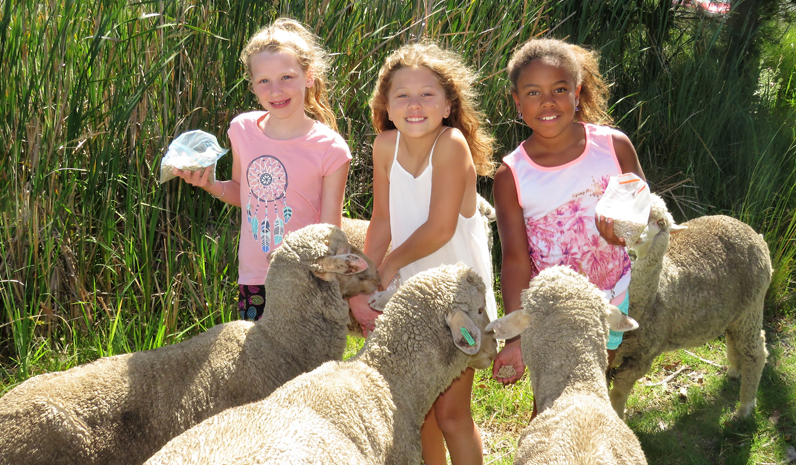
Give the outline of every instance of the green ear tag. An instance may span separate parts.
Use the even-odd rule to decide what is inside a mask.
[[[460,330],[462,334],[467,342],[469,346],[474,346],[475,342],[473,338],[465,327],[460,327]]]

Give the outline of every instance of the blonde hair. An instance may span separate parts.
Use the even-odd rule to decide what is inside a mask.
[[[314,79],[314,85],[305,92],[304,108],[312,117],[337,131],[336,118],[329,103],[327,87],[331,85],[326,74],[330,67],[330,61],[327,53],[320,43],[319,38],[297,21],[289,18],[278,18],[270,25],[262,29],[250,38],[240,55],[240,59],[246,69],[248,81],[252,81],[251,64],[251,57],[262,52],[276,52],[287,51],[294,55],[305,74]]]
[[[388,95],[394,73],[401,68],[416,68],[422,66],[433,72],[444,90],[446,98],[451,106],[449,117],[443,119],[442,125],[453,127],[462,132],[468,144],[477,173],[483,176],[491,176],[494,172],[495,167],[492,159],[494,138],[483,129],[484,116],[477,106],[476,100],[477,95],[473,88],[475,74],[463,62],[457,54],[443,49],[432,43],[418,43],[403,46],[391,54],[386,60],[379,73],[377,83],[370,101],[372,123],[378,133],[395,128],[387,113]]]
[[[513,53],[507,68],[513,94],[517,92],[517,82],[521,70],[535,60],[541,60],[549,64],[562,67],[573,77],[575,84],[581,86],[579,101],[580,110],[575,113],[575,119],[582,122],[609,125],[613,123],[613,119],[607,112],[609,89],[599,70],[599,53],[555,39],[530,39]]]

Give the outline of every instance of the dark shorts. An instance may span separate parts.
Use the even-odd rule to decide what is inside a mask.
[[[265,303],[265,290],[264,286],[246,285],[239,285],[239,314],[241,319],[248,320],[259,320],[263,314]]]

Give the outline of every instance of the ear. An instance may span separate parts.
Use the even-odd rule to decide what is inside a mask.
[[[308,88],[312,88],[315,84],[315,73],[313,69],[314,68],[308,68],[307,72],[306,73],[306,87]]]
[[[618,307],[609,304],[606,308],[606,315],[609,328],[614,331],[620,332],[624,332],[637,329],[639,324],[633,319],[621,312]]]
[[[515,109],[519,112],[520,111],[520,107],[519,96],[517,92],[512,92],[512,97],[514,101],[515,105]]]
[[[448,118],[450,116],[451,108],[451,104],[448,100],[448,102],[446,102],[446,106],[443,114],[444,116],[444,118]]]
[[[576,107],[579,103],[579,98],[581,90],[582,85],[578,85],[575,91],[575,101]]]
[[[680,225],[676,224],[672,224],[669,229],[670,233],[671,234],[679,232],[683,230],[688,229],[687,226]]]
[[[472,321],[468,315],[458,310],[446,315],[446,322],[448,323],[453,340],[457,348],[468,355],[475,355],[480,351],[481,341],[481,333],[477,326]]]
[[[376,292],[369,300],[369,306],[375,310],[383,312],[390,298],[394,295],[398,288],[394,288],[380,292]]]
[[[530,321],[530,316],[525,312],[521,310],[516,310],[503,317],[489,323],[485,329],[485,331],[493,331],[495,339],[509,339],[521,334],[529,327]]]
[[[349,275],[358,273],[368,269],[368,263],[361,257],[354,254],[343,254],[341,255],[326,256],[319,259],[316,263],[311,266],[312,271],[317,277],[326,281],[330,281],[334,279],[334,275]]]

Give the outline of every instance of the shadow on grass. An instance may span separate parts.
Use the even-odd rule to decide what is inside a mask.
[[[733,464],[787,463],[787,447],[792,446],[796,432],[796,383],[793,367],[796,356],[783,350],[780,339],[773,335],[769,345],[770,355],[762,376],[758,392],[756,413],[747,419],[735,418],[734,412],[739,402],[740,380],[731,380],[718,370],[702,385],[691,386],[688,390],[688,399],[680,399],[678,393],[667,393],[658,403],[654,400],[640,403],[640,409],[628,415],[627,422],[638,436],[650,464]],[[792,339],[783,345],[792,345]]]

